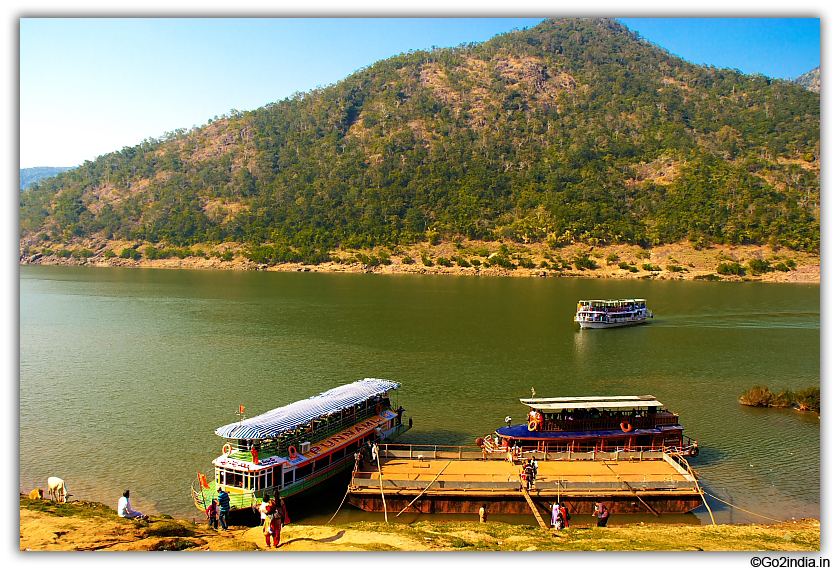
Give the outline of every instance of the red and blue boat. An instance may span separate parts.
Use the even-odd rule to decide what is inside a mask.
[[[478,442],[487,451],[544,451],[548,452],[629,451],[664,451],[668,454],[695,457],[699,449],[697,441],[685,436],[677,414],[669,411],[652,395],[639,396],[568,397],[546,398],[524,398],[519,400],[529,408],[525,423],[501,427]]]

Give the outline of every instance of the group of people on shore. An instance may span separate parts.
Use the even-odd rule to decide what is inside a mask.
[[[565,505],[554,502],[551,507],[551,527],[555,530],[559,530],[569,528],[569,522],[571,519],[571,515]]]
[[[275,490],[274,496],[264,495],[262,503],[256,508],[259,513],[267,547],[279,547],[282,528],[291,521],[284,501],[280,496],[279,490]],[[230,501],[229,494],[222,489],[218,490],[218,498],[214,498],[206,510],[210,526],[217,530],[220,522],[223,530],[228,530],[228,517],[230,509]]]
[[[570,512],[564,503],[553,502],[550,509],[551,517],[551,528],[555,530],[560,530],[570,528],[570,523],[572,516]],[[593,516],[597,517],[597,527],[605,527],[610,514],[609,507],[603,502],[598,502],[595,507]],[[486,505],[482,504],[479,510],[479,521],[483,523],[487,522],[487,512]]]
[[[280,544],[280,536],[284,525],[290,522],[287,509],[285,504],[279,493],[276,489],[272,498],[268,494],[264,495],[262,504],[258,508],[261,517],[266,544],[270,549],[273,540],[273,547],[277,548]]]
[[[230,509],[230,498],[227,492],[220,488],[218,489],[218,498],[213,499],[211,503],[205,510],[208,517],[209,523],[217,531],[220,522],[224,531],[228,528],[227,520]]]

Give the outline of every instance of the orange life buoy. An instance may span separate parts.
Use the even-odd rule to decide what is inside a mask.
[[[537,424],[538,426],[537,420],[533,419],[528,423],[528,430],[531,431],[535,431],[537,428]]]
[[[620,426],[623,432],[627,433],[633,430],[632,425],[628,422],[621,422]]]
[[[293,445],[288,448],[289,456],[292,459],[296,458],[298,454],[296,449]]]
[[[228,443],[226,443],[223,447],[221,452],[225,455],[229,455],[232,451],[232,446]]]

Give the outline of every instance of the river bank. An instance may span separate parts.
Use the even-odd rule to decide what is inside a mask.
[[[715,525],[683,526],[639,523],[630,525],[597,528],[592,520],[573,521],[572,528],[561,531],[548,531],[537,528],[499,523],[432,522],[426,521],[409,524],[369,522],[314,526],[291,524],[284,528],[279,551],[590,551],[669,551],[673,550],[748,551],[818,551],[820,547],[820,520],[806,519],[775,524]],[[100,503],[81,501],[59,504],[46,500],[32,500],[20,494],[20,550],[45,551],[98,550],[121,551],[184,550],[238,551],[266,550],[261,528],[235,526],[226,531],[216,531],[203,524],[174,519],[166,515],[154,515],[149,523],[119,518],[113,509]]]
[[[136,242],[89,239],[76,242],[20,242],[20,264],[199,269],[367,273],[394,274],[400,273],[485,276],[536,277],[578,277],[623,279],[752,281],[788,283],[820,283],[820,255],[766,246],[712,246],[697,248],[688,242],[658,246],[648,249],[627,245],[593,246],[578,244],[555,248],[542,244],[522,244],[461,241],[436,244],[418,244],[391,249],[377,248],[373,250],[336,250],[329,253],[330,260],[317,264],[293,263],[258,263],[247,258],[245,246],[235,243],[197,244],[189,248],[171,248],[166,258],[149,258],[145,253],[150,244]],[[721,264],[741,266],[741,271],[718,273]],[[750,260],[761,260],[761,266],[756,269],[750,267]],[[121,258],[125,251],[137,253]]]

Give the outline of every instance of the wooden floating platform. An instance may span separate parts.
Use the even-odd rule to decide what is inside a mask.
[[[488,513],[548,515],[552,502],[564,502],[572,514],[591,516],[597,502],[605,502],[613,514],[643,514],[686,513],[703,504],[702,492],[691,468],[660,451],[631,452],[548,453],[544,452],[526,453],[524,459],[537,458],[538,474],[530,491],[524,491],[520,478],[522,461],[509,462],[505,454],[485,453],[458,448],[389,445],[380,447],[379,469],[354,471],[347,502],[365,511],[396,513],[477,513],[482,505]]]

